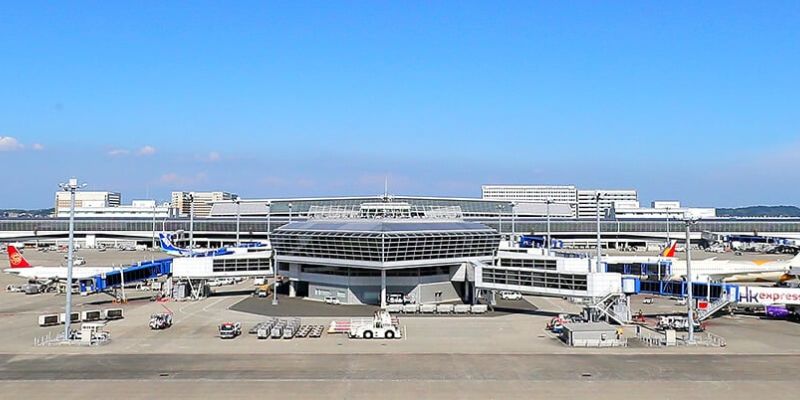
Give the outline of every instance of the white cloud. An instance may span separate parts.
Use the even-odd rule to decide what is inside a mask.
[[[138,150],[137,154],[141,156],[147,156],[152,155],[156,153],[156,148],[152,146],[148,145],[145,146]]]
[[[211,162],[215,162],[220,160],[220,154],[216,152],[210,152],[207,157],[207,161]]]
[[[131,152],[130,151],[126,149],[113,149],[109,151],[106,154],[112,157],[123,156],[127,155]]]
[[[43,145],[39,143],[35,143],[31,146],[33,150],[39,151],[44,150],[44,145]]]
[[[8,136],[0,136],[0,151],[14,151],[21,150],[24,148],[23,144],[19,142],[16,138]]]
[[[159,179],[159,183],[167,185],[189,185],[199,183],[206,180],[206,174],[202,172],[197,173],[193,176],[186,176],[180,175],[174,172],[170,172],[162,175]]]
[[[180,179],[180,177],[175,173],[169,173],[162,175],[159,180],[162,183],[168,183],[166,184],[177,183]]]

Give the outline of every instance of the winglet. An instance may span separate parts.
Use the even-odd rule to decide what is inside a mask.
[[[673,240],[670,246],[665,249],[661,254],[662,257],[674,257],[675,255],[677,244],[677,240]]]
[[[9,245],[7,249],[11,269],[12,268],[30,268],[31,266],[18,250],[15,246]]]

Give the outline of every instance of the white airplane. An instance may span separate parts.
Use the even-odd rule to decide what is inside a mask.
[[[757,282],[783,282],[797,278],[789,272],[792,267],[800,267],[800,254],[789,260],[762,261],[732,260],[718,260],[714,258],[692,260],[692,280],[698,282],[712,281],[734,283]],[[673,280],[681,280],[686,278],[687,272],[686,260],[680,260],[674,257],[676,241],[671,244],[659,257],[631,257],[627,256],[617,257],[606,257],[605,261],[614,263],[635,262],[655,262],[659,260],[669,260],[671,264],[671,273],[668,279]]]
[[[65,281],[67,278],[67,267],[58,267],[32,266],[14,246],[8,246],[8,255],[10,264],[10,268],[4,270],[5,273],[16,275],[30,280],[41,281]],[[119,269],[110,267],[73,267],[73,281],[80,280],[86,280],[96,275],[110,272]]]
[[[172,236],[168,234],[159,233],[159,241],[162,251],[169,255],[177,257],[200,257],[224,255],[232,252],[243,251],[249,252],[252,251],[264,251],[270,249],[267,244],[259,242],[243,242],[238,246],[215,248],[217,249],[187,248],[181,248],[176,246],[172,241]]]
[[[792,267],[800,266],[800,254],[792,259],[768,261],[758,260],[718,260],[714,258],[692,261],[692,277],[694,281],[718,281],[730,283],[765,282],[783,282],[795,279],[789,272]],[[680,279],[685,277],[687,273],[687,267],[686,260],[680,260],[672,259],[671,279]]]

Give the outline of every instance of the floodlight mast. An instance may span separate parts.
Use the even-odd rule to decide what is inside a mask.
[[[75,194],[77,190],[84,188],[87,184],[78,184],[77,178],[70,178],[67,183],[58,184],[61,189],[70,193],[70,207],[69,222],[68,245],[66,288],[65,315],[64,341],[71,341],[70,331],[71,327],[72,304],[72,282],[74,262],[74,227],[75,205]],[[59,211],[56,208],[56,213]]]
[[[688,336],[687,341],[689,343],[694,343],[694,318],[693,285],[693,278],[691,268],[691,241],[690,236],[691,226],[695,224],[699,221],[699,217],[690,213],[685,213],[684,216],[686,240],[685,248],[687,257],[686,264],[687,299]]]
[[[599,191],[595,193],[596,207],[596,223],[597,235],[596,239],[597,253],[597,258],[595,268],[595,272],[600,272],[600,265],[602,256],[601,247],[601,229],[600,208],[600,204],[601,194]]]

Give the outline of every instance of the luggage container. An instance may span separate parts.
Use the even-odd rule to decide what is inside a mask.
[[[80,313],[78,312],[72,312],[71,315],[71,322],[75,323],[76,322],[80,322]],[[65,313],[61,313],[60,315],[59,313],[59,323],[63,323],[62,324],[66,322],[66,315]]]
[[[421,313],[432,313],[436,312],[437,306],[434,304],[423,304],[422,306],[421,304],[419,309]]]
[[[43,327],[57,325],[61,323],[60,315],[58,314],[48,314],[46,315],[40,315],[38,319],[39,325]]]
[[[415,313],[419,312],[419,305],[417,304],[407,304],[403,306],[403,313]]]
[[[107,309],[103,310],[104,318],[106,320],[112,320],[123,319],[124,317],[124,313],[122,308],[115,308],[111,309]]]
[[[453,312],[454,308],[455,307],[451,304],[441,304],[436,307],[436,312],[440,314],[449,314]]]
[[[281,325],[275,325],[271,330],[271,337],[274,339],[278,339],[282,337],[283,335],[283,326]]]
[[[403,311],[403,305],[401,304],[389,304],[391,305],[387,305],[386,310],[390,313],[399,313]]]
[[[471,306],[467,304],[457,304],[459,305],[455,305],[453,309],[454,313],[459,314],[466,314],[470,312]]]
[[[471,313],[476,314],[482,314],[487,312],[488,310],[488,306],[484,304],[479,304],[475,305],[471,305]]]
[[[81,320],[84,322],[98,321],[98,320],[102,319],[102,311],[100,310],[89,310],[85,311],[81,311]]]

